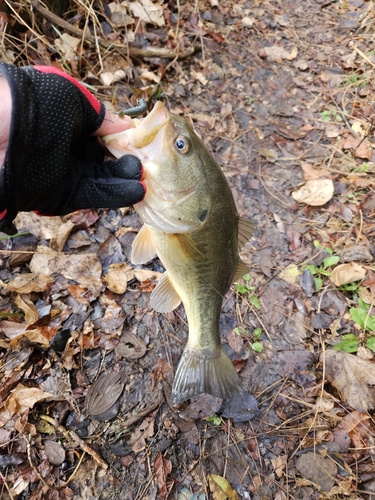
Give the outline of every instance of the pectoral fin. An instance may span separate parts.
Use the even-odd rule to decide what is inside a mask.
[[[238,257],[238,261],[236,270],[235,274],[233,278],[233,282],[237,281],[250,271],[249,267],[239,258]]]
[[[188,259],[193,259],[203,255],[202,254],[195,244],[193,240],[188,235],[184,234],[170,234],[168,237],[168,249],[170,258],[176,263],[180,263],[185,261]]]
[[[181,299],[178,294],[175,290],[168,276],[167,272],[165,272],[154,290],[151,295],[150,303],[152,308],[156,311],[161,313],[165,313],[173,311],[181,302]]]
[[[151,234],[146,225],[143,225],[133,242],[132,246],[131,259],[132,264],[143,264],[151,260],[156,257],[157,253],[153,242]]]
[[[249,240],[253,233],[255,227],[255,223],[247,219],[241,217],[239,220],[238,227],[238,250],[240,251],[247,241]]]

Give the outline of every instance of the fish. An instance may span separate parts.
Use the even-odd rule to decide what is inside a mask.
[[[101,138],[113,156],[117,158],[125,154],[135,154],[143,164],[143,181],[146,187],[145,199],[133,206],[143,223],[132,245],[131,260],[133,264],[144,264],[158,256],[165,268],[165,272],[150,296],[150,305],[156,312],[169,313],[183,302],[188,322],[188,339],[176,371],[172,388],[171,401],[175,405],[204,393],[225,399],[242,392],[239,377],[229,356],[221,343],[219,325],[223,300],[232,283],[248,272],[248,266],[239,258],[239,251],[253,234],[254,223],[239,216],[229,184],[222,170],[195,131],[188,119],[169,112],[162,102],[158,101],[150,113],[144,119],[133,119],[133,127],[125,131]]]

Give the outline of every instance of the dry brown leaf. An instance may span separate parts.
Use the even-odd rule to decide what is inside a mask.
[[[138,359],[144,356],[147,349],[145,343],[138,337],[129,331],[125,331],[121,336],[120,343],[116,345],[115,349],[116,353],[123,357],[130,359]]]
[[[375,364],[371,361],[362,359],[352,354],[340,351],[329,350],[325,352],[324,362],[327,380],[341,393],[343,400],[355,409],[362,412],[375,408],[375,388],[371,387],[375,385]]]
[[[142,269],[137,268],[135,269],[134,270],[134,274],[137,280],[141,282],[149,280],[160,280],[164,273]]]
[[[24,230],[29,232],[35,235],[40,239],[47,239],[49,240],[57,238],[59,233],[60,228],[64,223],[61,217],[57,216],[51,217],[40,216],[33,212],[19,212],[14,222],[15,222],[16,226],[19,231]]]
[[[101,277],[102,267],[96,254],[91,253],[68,255],[56,252],[45,246],[39,246],[29,265],[30,269],[33,273],[43,275],[56,273],[60,274],[66,278],[74,280],[84,287],[90,290],[94,295],[98,295],[102,287]]]
[[[32,292],[44,292],[47,288],[49,284],[53,282],[53,280],[50,276],[44,275],[40,275],[33,273],[24,273],[26,274],[17,275],[10,283],[5,283],[0,280],[0,284],[8,289],[8,290],[22,294],[26,294]]]
[[[318,169],[314,167],[309,163],[303,163],[301,166],[303,174],[303,178],[307,181],[308,180],[317,179],[328,178],[330,173],[326,171],[328,170],[322,169]]]
[[[322,491],[329,491],[334,485],[336,476],[338,471],[337,466],[332,458],[328,457],[324,457],[317,452],[313,451],[302,454],[296,461],[296,467],[303,477],[316,484],[320,487]]]
[[[138,17],[142,22],[149,23],[153,24],[160,27],[165,25],[163,13],[163,8],[162,3],[158,2],[152,2],[152,0],[137,0],[130,3],[129,8],[134,17]]]
[[[4,405],[13,415],[16,413],[20,415],[34,406],[38,402],[51,397],[53,395],[39,389],[36,387],[26,387],[22,384],[18,384],[9,397],[6,401]]]
[[[172,469],[172,463],[164,457],[162,453],[158,452],[155,458],[154,463],[154,471],[156,478],[158,489],[158,494],[161,499],[166,500],[168,495],[167,476],[171,473]]]
[[[373,151],[371,145],[368,141],[364,140],[359,145],[355,150],[354,152],[354,156],[358,158],[364,159],[371,160]]]
[[[282,62],[283,59],[291,60],[296,58],[298,53],[298,51],[297,47],[293,47],[291,51],[281,46],[277,45],[275,45],[268,47],[264,47],[264,51],[267,57],[270,61]]]
[[[85,400],[85,416],[92,416],[99,415],[105,412],[114,405],[114,404],[118,399],[123,391],[125,374],[124,372],[117,372],[113,373],[103,373],[91,386],[87,393]]]
[[[19,344],[20,340],[23,338],[28,339],[29,342],[38,344],[44,347],[50,347],[50,339],[42,334],[42,329],[36,328],[38,329],[26,330],[19,334],[12,337],[10,344],[11,348],[16,348]],[[27,326],[25,324],[25,329]]]
[[[18,307],[24,311],[25,315],[25,321],[27,326],[34,324],[39,318],[39,314],[37,309],[33,302],[25,295],[17,295],[15,299],[15,302]]]
[[[140,452],[146,445],[146,439],[152,437],[154,433],[154,423],[156,414],[158,410],[155,410],[150,416],[146,417],[133,433],[131,437],[128,442],[128,444],[132,449],[136,453]]]
[[[214,500],[239,500],[239,497],[236,491],[232,487],[228,480],[220,476],[211,473],[208,477],[209,482],[209,486]]]
[[[357,281],[364,279],[366,275],[366,269],[355,262],[350,262],[350,263],[338,265],[338,266],[334,268],[331,274],[331,279],[336,286],[340,286]]]
[[[67,33],[63,33],[61,36],[54,41],[55,46],[58,51],[63,54],[68,61],[72,60],[74,57],[79,45],[82,44],[81,39],[73,37]]]
[[[55,441],[50,440],[46,440],[44,443],[46,456],[48,461],[52,464],[55,465],[60,465],[64,462],[65,458],[65,451],[62,445],[58,443]]]
[[[298,202],[313,206],[321,206],[327,203],[333,196],[334,192],[334,187],[332,179],[311,179],[306,182],[303,186],[292,193],[292,197]]]
[[[134,272],[132,268],[128,265],[124,263],[116,263],[110,265],[108,272],[104,277],[107,284],[108,289],[117,294],[122,294],[126,292],[127,286],[127,282],[134,278]]]

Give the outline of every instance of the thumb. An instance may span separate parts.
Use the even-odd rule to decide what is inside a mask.
[[[116,114],[106,110],[105,115],[103,121],[101,125],[92,135],[101,137],[107,135],[115,133],[124,131],[132,127],[132,121],[130,117],[125,115],[122,119]]]

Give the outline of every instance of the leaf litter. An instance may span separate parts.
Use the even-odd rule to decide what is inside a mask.
[[[118,490],[130,498],[166,498],[184,500],[238,498],[369,498],[375,487],[372,469],[374,386],[372,382],[375,350],[374,221],[373,77],[375,61],[370,42],[375,25],[372,2],[317,2],[300,5],[274,0],[251,3],[246,1],[152,2],[144,1],[95,4],[70,0],[65,7],[33,2],[32,23],[29,5],[0,3],[3,48],[0,59],[18,64],[54,64],[85,83],[112,110],[133,106],[141,96],[152,103],[162,97],[173,112],[190,117],[229,178],[241,215],[257,222],[256,237],[246,244],[241,256],[252,270],[243,294],[235,284],[224,302],[221,324],[222,338],[239,373],[245,393],[225,402],[205,395],[177,409],[170,405],[171,382],[188,333],[183,308],[162,316],[154,313],[148,299],[163,271],[158,259],[135,269],[130,262],[130,245],[141,225],[133,210],[82,210],[67,217],[43,217],[30,213],[19,214],[15,225],[27,235],[0,240],[0,401],[0,434],[1,496],[5,498],[118,498]]]

